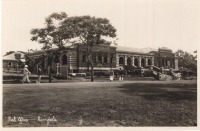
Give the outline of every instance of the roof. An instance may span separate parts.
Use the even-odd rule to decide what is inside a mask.
[[[3,56],[3,60],[18,61],[15,57],[15,53],[13,53],[5,56]]]
[[[24,55],[26,54],[19,52],[14,52],[8,55],[3,56],[3,60],[17,61],[19,60],[17,59],[15,58],[15,54],[18,53],[22,54],[21,55],[21,59],[20,60],[23,61],[25,60],[21,60],[24,59]]]
[[[117,52],[124,52],[133,53],[137,53],[144,54],[149,53],[153,51],[159,51],[157,49],[149,48],[139,48],[129,47],[121,46],[117,46]]]
[[[161,49],[159,50],[165,51],[172,52],[172,50],[166,47],[162,47],[158,49]]]

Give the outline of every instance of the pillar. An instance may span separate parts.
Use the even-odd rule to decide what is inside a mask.
[[[153,56],[151,60],[152,64],[153,66],[154,64],[154,58]]]
[[[136,66],[134,64],[134,57],[132,57],[132,64],[131,62],[132,66]]]
[[[61,71],[62,59],[62,54],[59,58],[59,66],[60,64],[59,69],[59,75],[61,75]]]
[[[127,65],[127,56],[125,54],[124,59],[124,65]]]
[[[145,57],[145,66],[148,66],[148,59],[149,58]]]
[[[138,67],[141,67],[141,57],[138,57]]]
[[[98,53],[96,53],[96,63],[99,63],[98,57]]]
[[[110,63],[110,53],[107,53],[107,63]]]
[[[176,70],[177,68],[178,70],[178,57],[175,57],[175,63],[174,61],[175,65],[174,64]]]

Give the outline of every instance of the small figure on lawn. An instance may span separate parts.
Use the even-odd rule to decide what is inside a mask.
[[[40,66],[38,68],[38,81],[37,79],[36,83],[40,83],[41,81],[41,74],[42,70]]]
[[[123,72],[120,67],[119,74],[119,82],[123,82]]]
[[[111,83],[114,79],[114,72],[111,68],[110,73],[110,81]]]
[[[31,73],[28,69],[28,65],[25,65],[24,69],[23,70],[23,78],[22,83],[25,84],[23,83],[27,80],[28,83],[30,83],[29,77],[29,73],[30,75]]]

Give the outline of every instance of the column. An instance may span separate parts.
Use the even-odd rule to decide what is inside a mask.
[[[70,73],[73,73],[73,68],[71,64],[71,55],[67,56],[69,57],[69,69]]]
[[[171,58],[170,61],[170,68],[173,68],[173,58]]]
[[[149,58],[145,57],[145,66],[148,66],[148,59]]]
[[[174,65],[176,70],[177,68],[178,70],[178,57],[175,57],[174,61],[175,60],[174,64],[175,63],[175,65]]]
[[[138,67],[141,67],[141,57],[139,55],[138,60]]]
[[[127,65],[127,56],[125,54],[124,59],[124,65]]]
[[[134,55],[132,58],[132,66],[136,66],[134,64]]]
[[[97,65],[99,62],[98,57],[98,53],[96,53],[96,61]]]
[[[62,55],[60,55],[59,60],[59,65],[60,63],[59,70],[59,75],[61,75],[61,71],[62,59]]]
[[[152,57],[151,62],[153,66],[154,64],[154,57]]]
[[[110,53],[107,53],[107,63],[110,63]]]
[[[102,62],[100,63],[104,63],[104,53],[102,51],[101,56],[102,58]]]

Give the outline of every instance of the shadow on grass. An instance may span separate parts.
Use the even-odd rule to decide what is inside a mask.
[[[122,92],[132,96],[133,95],[137,95],[142,97],[147,100],[162,100],[175,101],[184,100],[193,101],[197,101],[197,84],[159,84],[143,84],[139,83],[131,84],[124,83],[121,87],[117,87],[120,88]]]

